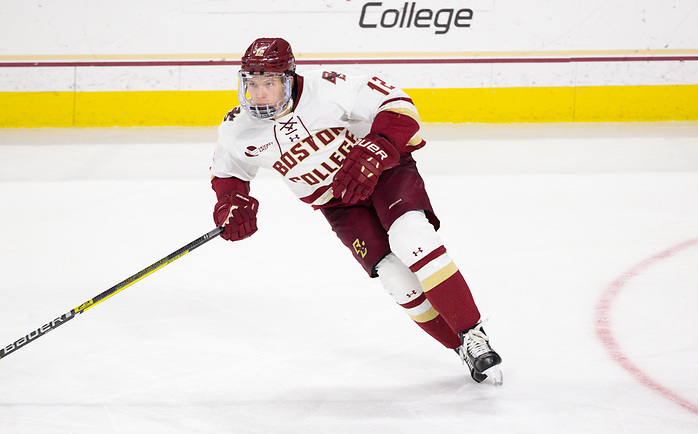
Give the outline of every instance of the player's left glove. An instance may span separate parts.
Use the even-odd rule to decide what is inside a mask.
[[[370,133],[353,146],[338,172],[335,175],[331,186],[335,197],[341,198],[343,203],[350,204],[355,204],[368,198],[372,193],[378,182],[378,178],[383,171],[396,166],[400,158],[400,154],[394,146],[386,139],[380,135]]]

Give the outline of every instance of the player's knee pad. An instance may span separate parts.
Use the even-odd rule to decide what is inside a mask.
[[[424,295],[421,284],[413,272],[412,273],[406,265],[392,253],[390,253],[380,261],[376,268],[380,281],[385,289],[415,322],[421,323],[429,321],[438,315]]]
[[[427,219],[423,211],[410,211],[396,219],[388,231],[389,241],[391,249],[400,260],[409,267],[428,255],[430,253],[443,246],[443,242],[432,225]]]
[[[419,296],[422,292],[422,287],[416,276],[409,269],[405,264],[392,253],[383,258],[376,267],[379,279],[384,288],[395,300],[399,304],[404,304]]]

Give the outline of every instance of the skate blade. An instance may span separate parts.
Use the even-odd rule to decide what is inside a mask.
[[[482,374],[487,376],[485,381],[493,383],[496,386],[501,386],[503,383],[503,375],[501,370],[498,366],[494,366],[482,372]]]

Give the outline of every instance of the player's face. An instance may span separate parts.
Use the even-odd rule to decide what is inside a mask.
[[[282,82],[282,78],[278,77],[256,76],[252,76],[247,79],[247,89],[254,105],[263,105],[274,104],[282,100],[284,96],[284,87]]]

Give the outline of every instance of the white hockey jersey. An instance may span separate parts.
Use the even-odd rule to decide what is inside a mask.
[[[349,76],[336,72],[316,71],[297,76],[298,90],[294,110],[281,118],[265,120],[254,118],[238,106],[229,113],[219,127],[218,136],[211,172],[213,176],[220,178],[235,177],[244,181],[252,181],[260,167],[275,170],[299,199],[316,207],[325,206],[332,198],[331,184],[334,175],[341,166],[352,145],[369,132],[374,119],[382,111],[390,111],[409,116],[419,123],[417,111],[409,97],[401,90],[374,76]],[[409,141],[408,146],[420,147],[424,142],[416,135]]]

